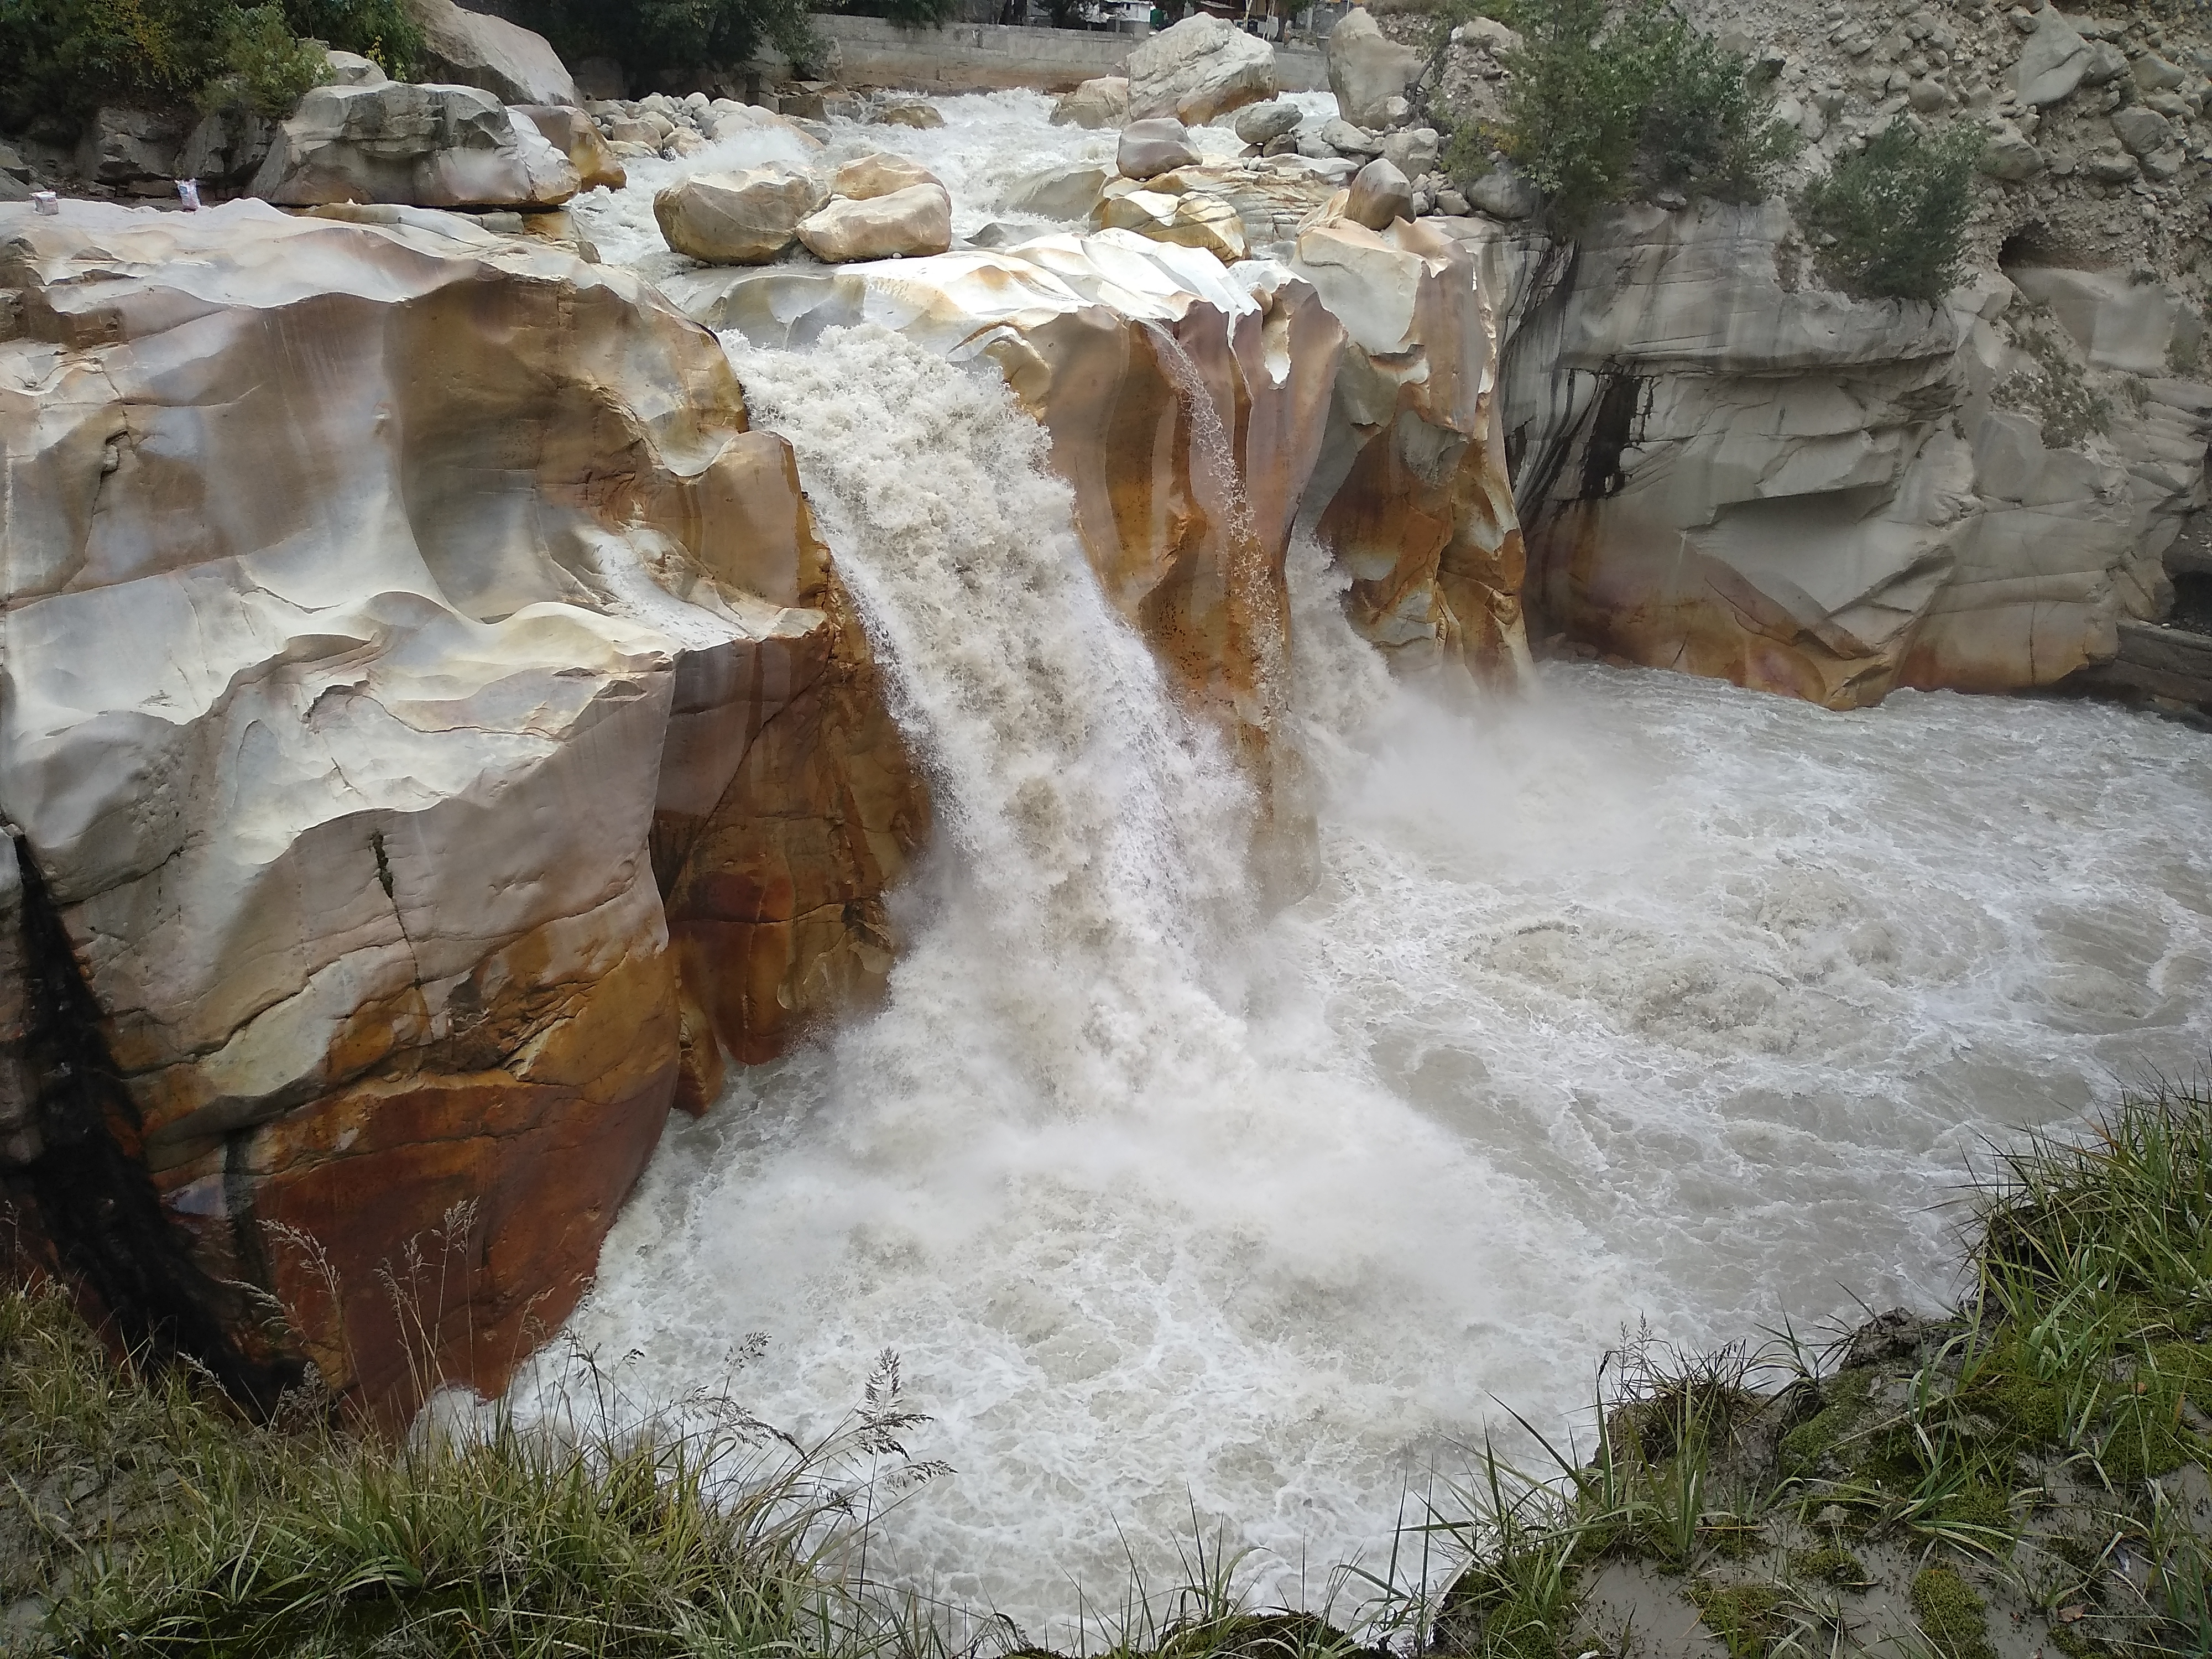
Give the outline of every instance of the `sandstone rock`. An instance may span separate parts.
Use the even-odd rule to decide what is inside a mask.
[[[2021,102],[2034,107],[2062,102],[2075,91],[2090,65],[2090,46],[2056,7],[2047,6],[2035,16],[2034,26],[2014,70],[2013,83]]]
[[[1090,130],[1118,127],[1127,122],[1129,113],[1129,82],[1126,77],[1112,76],[1087,80],[1057,100],[1050,118],[1053,125],[1077,126]]]
[[[737,173],[691,175],[661,191],[655,198],[654,214],[669,246],[679,253],[712,264],[760,264],[775,258],[795,240],[801,222],[823,204],[828,192],[817,175],[790,166],[772,165]]]
[[[580,190],[600,188],[620,191],[627,185],[627,175],[618,159],[602,138],[596,123],[582,111],[569,106],[516,106],[509,112],[528,120],[556,150],[565,155],[579,179]]]
[[[945,125],[943,115],[932,105],[918,97],[885,100],[874,109],[874,119],[880,123],[923,130],[938,128]]]
[[[1404,173],[1388,159],[1377,159],[1363,168],[1352,183],[1343,216],[1351,222],[1375,231],[1386,230],[1394,221],[1413,218],[1413,190]]]
[[[1419,53],[1390,41],[1365,9],[1356,7],[1339,21],[1328,35],[1327,67],[1330,90],[1336,96],[1341,118],[1358,125],[1372,128],[1385,125],[1384,105],[1389,99],[1402,97],[1420,76],[1425,64]]]
[[[1269,252],[1277,257],[1286,254],[1301,226],[1326,205],[1342,181],[1337,174],[1350,172],[1348,162],[1334,161],[1323,167],[1292,159],[1256,167],[1233,161],[1184,167],[1147,182],[1144,189],[1180,196],[1196,194],[1212,198],[1232,210],[1242,227],[1244,242],[1254,256]]]
[[[1142,180],[1199,161],[1200,156],[1182,124],[1170,118],[1137,120],[1123,130],[1116,151],[1116,168],[1124,178]]]
[[[556,53],[542,36],[503,19],[461,8],[452,0],[404,0],[409,15],[422,33],[424,57],[436,80],[488,91],[503,105],[574,105],[581,102],[575,83]]]
[[[519,124],[490,94],[467,87],[390,82],[370,86],[318,88],[307,94],[297,113],[281,125],[266,160],[252,181],[252,194],[286,206],[339,202],[404,204],[427,206],[553,207],[570,198],[580,186],[576,172],[528,119]]]
[[[2172,126],[2164,118],[2139,104],[2120,109],[2111,117],[2111,129],[2128,151],[2140,158],[2164,147],[2172,137]]]
[[[1278,99],[1249,106],[1239,112],[1233,127],[1237,137],[1248,144],[1261,147],[1294,131],[1303,119],[1302,112],[1295,106]]]
[[[1136,120],[1170,115],[1187,125],[1201,125],[1231,111],[1273,97],[1276,88],[1273,47],[1209,13],[1199,13],[1146,39],[1130,54],[1126,66],[1129,84],[1129,116]]]
[[[1093,217],[1103,228],[1130,232],[1152,240],[1201,250],[1229,264],[1246,258],[1249,250],[1240,216],[1229,204],[1205,193],[1170,194],[1142,189],[1106,196]]]
[[[1500,220],[1514,221],[1526,219],[1536,213],[1542,203],[1540,193],[1525,177],[1507,165],[1498,165],[1464,185],[1466,198],[1475,210]]]
[[[1417,179],[1436,167],[1440,147],[1440,136],[1434,128],[1420,127],[1391,133],[1383,142],[1382,155],[1411,179]]]
[[[843,164],[837,169],[830,186],[830,194],[854,201],[872,200],[918,186],[943,187],[938,178],[922,165],[902,156],[881,152],[865,155]]]
[[[110,185],[126,185],[147,180],[163,180],[176,178],[178,155],[188,131],[183,117],[167,112],[101,107],[88,119],[76,158],[79,172],[88,178]]]
[[[1080,221],[1088,219],[1112,174],[1095,162],[1066,162],[1042,169],[1021,178],[1008,190],[1003,204],[1007,210],[1050,219]]]
[[[75,202],[58,219],[0,207],[0,284],[18,303],[0,355],[0,434],[11,458],[10,553],[0,617],[0,814],[21,836],[22,939],[39,951],[25,1026],[68,1035],[73,1063],[40,1066],[35,1119],[67,1133],[5,1176],[20,1232],[100,1303],[122,1339],[180,1342],[246,1396],[268,1401],[311,1360],[331,1386],[399,1422],[444,1377],[495,1393],[532,1339],[570,1309],[684,1071],[703,1080],[725,1050],[765,1049],[884,960],[882,893],[927,815],[780,438],[750,430],[726,355],[645,283],[444,215],[388,206],[378,227],[294,218],[249,200],[183,216]],[[377,1278],[414,1245],[447,1271],[410,1345]],[[694,907],[664,915],[662,883]]]
[[[830,264],[943,253],[951,245],[951,204],[948,193],[939,185],[918,185],[866,201],[834,200],[799,222],[796,234],[812,253]]]

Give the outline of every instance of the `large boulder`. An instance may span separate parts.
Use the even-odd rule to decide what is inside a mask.
[[[461,8],[452,0],[404,0],[407,13],[422,31],[427,67],[439,81],[475,87],[489,93],[502,103],[529,105],[576,105],[581,101],[574,81],[557,54],[542,36],[497,16]]]
[[[2014,85],[2021,102],[2034,107],[2062,102],[2077,89],[2093,63],[2092,46],[2055,6],[2046,5],[2037,14],[2034,27],[2014,69]]]
[[[1116,149],[1116,168],[1123,178],[1142,180],[1197,162],[1200,157],[1182,123],[1170,118],[1158,118],[1135,121],[1123,130]]]
[[[1091,131],[1121,126],[1130,118],[1130,83],[1126,76],[1109,76],[1088,80],[1056,100],[1049,119],[1054,125],[1076,125]]]
[[[328,1385],[399,1420],[445,1378],[495,1392],[539,1331],[558,1325],[591,1273],[603,1236],[677,1099],[703,1104],[726,1055],[759,1059],[838,999],[879,984],[890,940],[880,897],[927,815],[781,439],[749,429],[742,394],[720,345],[639,280],[439,214],[392,208],[375,227],[293,217],[248,200],[187,216],[70,201],[56,216],[0,205],[0,437],[9,457],[8,584],[0,605],[0,1178],[17,1243],[88,1292],[122,1340],[181,1347],[264,1401],[314,1365]]]
[[[854,201],[871,201],[918,186],[943,187],[940,180],[924,166],[904,156],[878,152],[860,156],[839,167],[830,183],[830,194]]]
[[[828,193],[818,177],[805,169],[772,164],[738,173],[690,175],[657,193],[654,213],[668,246],[679,253],[712,264],[761,264],[776,257],[796,240],[800,222],[822,205]]]
[[[519,122],[492,94],[471,88],[386,82],[383,84],[319,87],[307,93],[295,114],[283,124],[252,186],[252,194],[283,206],[368,203],[441,207],[552,207],[568,201],[580,186],[576,170],[527,118]]]
[[[1242,106],[1273,97],[1277,91],[1273,49],[1267,43],[1212,15],[1200,12],[1147,38],[1131,52],[1126,65],[1129,85],[1129,117],[1135,120],[1170,115],[1187,125],[1201,125]]]
[[[922,183],[866,200],[835,199],[798,223],[797,236],[815,256],[830,264],[941,254],[951,246],[951,198],[941,185]]]
[[[1022,176],[1006,191],[1002,203],[1006,210],[1050,219],[1080,221],[1088,217],[1112,174],[1109,170],[1096,163],[1077,161],[1054,164]]]
[[[1395,220],[1413,219],[1413,188],[1403,172],[1386,157],[1369,162],[1355,177],[1348,191],[1343,214],[1346,220],[1376,231],[1386,230]]]
[[[1233,126],[1237,137],[1247,144],[1261,147],[1297,129],[1304,114],[1295,105],[1279,100],[1272,100],[1249,106],[1239,112]]]
[[[1425,68],[1421,54],[1389,40],[1368,10],[1356,6],[1334,25],[1328,38],[1326,62],[1330,90],[1336,97],[1342,118],[1361,128],[1376,129],[1386,125],[1389,100],[1404,98]]]
[[[599,188],[621,190],[627,185],[627,173],[589,114],[576,106],[556,105],[525,105],[513,107],[511,113],[520,118],[526,118],[557,152],[564,155],[577,174],[580,191]]]

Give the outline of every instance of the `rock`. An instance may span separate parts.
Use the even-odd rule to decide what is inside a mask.
[[[288,206],[342,202],[401,204],[439,207],[550,207],[569,200],[580,187],[576,171],[527,118],[519,124],[489,94],[466,87],[390,82],[374,86],[316,88],[305,95],[297,113],[283,124],[252,186],[252,194]]]
[[[1455,44],[1486,52],[1494,57],[1503,58],[1524,49],[1521,34],[1497,19],[1486,16],[1477,16],[1457,27],[1452,34]]]
[[[570,1310],[678,1088],[880,981],[890,937],[880,896],[926,828],[927,808],[780,437],[752,428],[725,353],[646,283],[447,215],[387,206],[382,225],[325,222],[244,200],[186,215],[74,202],[59,218],[0,207],[0,286],[20,297],[20,333],[0,346],[0,439],[12,459],[0,814],[21,836],[21,906],[0,859],[0,916],[37,909],[27,1024],[58,1028],[96,1073],[41,1066],[37,1121],[66,1126],[75,1146],[57,1158],[0,1137],[16,1227],[112,1319],[118,1340],[164,1335],[264,1406],[313,1364],[328,1386],[398,1426],[447,1377],[495,1395],[532,1342]],[[378,1274],[421,1245],[436,1264],[445,1231],[453,1268],[417,1342],[404,1341]]]
[[[183,117],[171,112],[102,106],[88,120],[76,152],[76,169],[86,178],[110,185],[126,185],[143,181],[176,178],[178,156],[188,132]]]
[[[1066,161],[1025,175],[1009,188],[1003,203],[1006,210],[1049,219],[1079,221],[1088,220],[1112,173],[1096,163]]]
[[[4,142],[0,142],[0,176],[5,176],[19,181],[28,181],[33,175],[32,169],[16,149]]]
[[[950,195],[939,185],[919,185],[865,201],[834,200],[799,222],[798,238],[817,257],[831,264],[941,253],[951,245]]]
[[[2155,182],[2169,182],[2179,177],[2190,159],[2179,144],[2172,144],[2141,157],[2143,176]]]
[[[1922,113],[1935,113],[1948,109],[1954,101],[1948,90],[1934,79],[1923,78],[1911,81],[1906,87],[1906,99],[1911,108]]]
[[[1383,139],[1340,118],[1333,118],[1322,124],[1316,136],[1319,143],[1331,152],[1341,155],[1365,158],[1381,155],[1383,146]]]
[[[1353,179],[1344,210],[1345,218],[1376,232],[1387,229],[1394,221],[1413,219],[1413,191],[1404,173],[1387,158],[1370,161]]]
[[[2081,74],[2081,85],[2087,87],[2101,86],[2124,80],[2129,75],[2129,61],[2124,52],[2112,42],[2100,40],[2091,44],[2087,63]]]
[[[1628,661],[1677,667],[1839,708],[1872,704],[1899,686],[1996,691],[2045,685],[2112,653],[2115,627],[2142,562],[2128,471],[2072,450],[2014,457],[2006,475],[2033,479],[2021,500],[2001,498],[1977,483],[1978,445],[2019,434],[1988,429],[1985,295],[1964,307],[1849,301],[1812,283],[1789,289],[1777,262],[1792,224],[1781,203],[1739,207],[1705,203],[1670,214],[1639,205],[1603,214],[1578,237],[1574,273],[1546,302],[1543,337],[1524,329],[1508,343],[1503,424],[1522,434],[1521,477],[1557,479],[1529,512],[1529,599],[1571,638]],[[1484,271],[1534,271],[1510,233],[1477,233]],[[1755,427],[1730,415],[1747,403],[1804,413]],[[1517,353],[1540,349],[1543,376]]]
[[[174,166],[178,178],[227,182],[252,175],[267,155],[275,130],[269,121],[248,109],[206,112],[192,129],[178,154]]]
[[[1228,112],[1273,97],[1277,89],[1272,46],[1218,17],[1200,12],[1146,38],[1130,54],[1126,66],[1129,84],[1129,116],[1135,120],[1170,115],[1188,125],[1203,125]]]
[[[622,190],[627,184],[627,173],[600,134],[596,123],[584,112],[571,106],[514,106],[510,112],[515,117],[527,119],[556,150],[564,155],[579,177],[580,191],[599,188]]]
[[[463,9],[452,0],[403,0],[408,15],[422,31],[426,64],[437,81],[474,87],[489,93],[503,105],[575,105],[581,101],[576,85],[557,54],[542,36],[499,17]]]
[[[1148,240],[1203,251],[1230,264],[1247,257],[1249,250],[1240,216],[1228,204],[1205,193],[1168,194],[1149,190],[1140,190],[1109,196],[1100,203],[1095,218],[1103,229],[1130,231]]]
[[[795,240],[800,222],[823,205],[829,193],[817,176],[797,167],[775,164],[736,173],[690,175],[659,192],[654,200],[655,216],[671,249],[710,264],[758,264],[771,260]]]
[[[2095,181],[2108,185],[2130,182],[2140,175],[2140,166],[2136,157],[2123,151],[2105,151],[2093,154],[2082,161],[2082,169]]]
[[[1120,126],[1128,119],[1130,93],[1128,79],[1120,76],[1087,80],[1056,101],[1050,119],[1053,125],[1073,125],[1093,131]]]
[[[1261,157],[1267,158],[1287,155],[1297,155],[1300,153],[1300,143],[1297,133],[1285,133],[1269,140],[1261,149]]]
[[[2055,104],[2073,94],[2090,64],[2090,46],[2056,7],[2047,6],[2035,15],[2033,31],[2024,45],[2013,74],[2013,84],[2022,103],[2036,107]]]
[[[1376,128],[1388,125],[1384,106],[1388,100],[1402,97],[1426,67],[1420,54],[1389,40],[1364,8],[1356,7],[1342,17],[1329,32],[1327,45],[1327,70],[1330,90],[1335,94],[1341,118],[1362,127]]]
[[[1434,128],[1423,127],[1393,132],[1383,142],[1382,155],[1413,180],[1436,167],[1440,145],[1440,136]]]
[[[381,67],[370,58],[347,52],[329,49],[325,55],[330,71],[330,83],[343,86],[365,86],[382,84],[389,79]]]
[[[1170,118],[1152,118],[1135,121],[1123,130],[1116,151],[1116,167],[1122,177],[1142,180],[1199,161],[1200,156],[1182,122]]]
[[[2016,287],[2032,301],[2049,307],[2094,368],[2156,379],[2168,375],[2167,360],[2174,347],[2192,348],[2203,336],[2202,315],[2160,283],[2131,281],[2125,274],[2035,266],[2018,268],[2013,274]]]
[[[1279,98],[1248,106],[1240,112],[1233,125],[1237,137],[1247,144],[1261,147],[1297,129],[1304,116],[1297,106]]]
[[[1498,165],[1463,185],[1465,196],[1475,210],[1497,219],[1510,221],[1526,219],[1535,214],[1543,204],[1540,191],[1522,175],[1509,166]]]
[[[2025,179],[2042,171],[2045,164],[2042,153],[2014,128],[2008,124],[1991,133],[1978,158],[1979,170],[1991,177],[2012,183]]]
[[[2128,151],[2140,158],[2164,147],[2172,138],[2172,127],[2166,118],[2141,105],[2124,106],[2109,118],[2112,131]]]
[[[919,98],[887,99],[876,107],[874,118],[879,123],[923,130],[942,127],[945,124],[943,116],[933,105]]]
[[[2154,53],[2147,52],[2133,61],[2131,68],[2132,77],[2136,86],[2144,92],[2162,92],[2177,90],[2183,87],[2188,77],[2186,72],[2177,65]]]
[[[921,185],[942,187],[939,179],[921,165],[903,156],[878,152],[848,161],[837,169],[830,186],[830,194],[855,201],[871,200]]]
[[[1462,192],[1455,187],[1448,186],[1437,191],[1435,200],[1437,212],[1447,216],[1463,216],[1472,211],[1472,205]]]
[[[1412,106],[1410,100],[1401,96],[1394,96],[1384,100],[1380,112],[1380,119],[1374,124],[1378,131],[1388,131],[1401,127],[1411,118]]]
[[[1182,168],[1146,183],[1141,188],[1161,194],[1209,198],[1233,212],[1242,228],[1244,245],[1255,256],[1267,252],[1276,258],[1287,252],[1301,226],[1324,207],[1342,183],[1336,173],[1349,170],[1349,164],[1336,161],[1327,168],[1296,162],[1254,167],[1240,162],[1203,164]],[[1109,187],[1107,195],[1119,194],[1130,188],[1130,181],[1121,180]],[[1223,250],[1209,237],[1205,244],[1218,255]],[[1195,208],[1184,210],[1183,223],[1189,224]]]

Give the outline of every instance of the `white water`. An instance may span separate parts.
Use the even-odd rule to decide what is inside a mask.
[[[760,420],[786,433],[932,766],[944,820],[939,857],[900,903],[910,941],[882,1014],[737,1081],[704,1121],[676,1128],[606,1246],[598,1292],[574,1328],[602,1354],[635,1351],[624,1386],[649,1400],[708,1382],[745,1332],[770,1340],[740,1385],[754,1409],[806,1432],[830,1427],[887,1346],[934,1422],[916,1447],[957,1467],[887,1523],[901,1571],[1063,1638],[1079,1593],[1117,1606],[1130,1546],[1157,1577],[1198,1517],[1265,1550],[1261,1593],[1292,1598],[1333,1562],[1385,1550],[1401,1498],[1507,1402],[1556,1422],[1584,1397],[1597,1352],[1638,1318],[1691,1342],[1948,1293],[1945,1202],[1983,1137],[2075,1113],[2131,1073],[2191,1070],[2205,1053],[2212,915],[2212,738],[2104,707],[1909,695],[1847,716],[1667,674],[1554,667],[1527,701],[1447,709],[1393,684],[1342,624],[1320,570],[1303,568],[1293,672],[1304,747],[1328,783],[1319,890],[1285,915],[1258,919],[1239,859],[1251,804],[1212,741],[1179,716],[1146,653],[1097,596],[1034,428],[1000,389],[883,332],[853,331],[800,357],[734,349]]]
[[[1061,1642],[1081,1601],[1118,1609],[1131,1549],[1159,1583],[1193,1522],[1260,1547],[1259,1595],[1312,1600],[1334,1562],[1386,1552],[1401,1500],[1510,1405],[1554,1425],[1575,1412],[1601,1349],[1640,1318],[1689,1343],[1948,1296],[1950,1198],[1984,1139],[2071,1115],[2154,1070],[2193,1073],[2212,1030],[2212,738],[2102,706],[1910,695],[1847,715],[1668,674],[1554,666],[1525,700],[1443,706],[1391,680],[1343,623],[1324,568],[1299,556],[1291,734],[1322,785],[1320,884],[1301,904],[1262,918],[1241,859],[1252,802],[1212,738],[1181,719],[1147,653],[1098,599],[1034,428],[1002,392],[886,335],[854,331],[797,357],[733,348],[758,420],[786,434],[931,769],[941,819],[937,856],[897,901],[908,942],[884,1012],[735,1080],[706,1120],[677,1126],[606,1245],[597,1294],[571,1328],[646,1401],[715,1382],[746,1332],[770,1341],[735,1385],[755,1410],[804,1433],[834,1425],[886,1346],[933,1422],[914,1447],[956,1466],[886,1522],[897,1570]],[[895,147],[940,172],[970,232],[1012,179],[1045,160],[1109,154],[1111,137],[1048,126],[1041,98],[946,99],[945,130],[837,129],[830,154]],[[651,226],[651,192],[678,173],[767,159],[753,139],[635,175],[580,211],[605,251],[650,273],[672,261]]]

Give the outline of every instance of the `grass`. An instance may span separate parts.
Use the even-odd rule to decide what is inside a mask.
[[[1433,1493],[1382,1569],[1334,1573],[1319,1613],[1252,1608],[1241,1590],[1248,1557],[1194,1528],[1177,1585],[1155,1596],[1134,1572],[1119,1613],[1085,1619],[1089,1649],[1114,1659],[1382,1659],[1385,1653],[1565,1659],[1636,1649],[1636,1632],[1592,1626],[1593,1590],[1614,1566],[1642,1574],[1737,1659],[1874,1650],[1934,1659],[1992,1659],[1991,1631],[2009,1621],[2069,1657],[2212,1653],[2212,1527],[2183,1477],[2212,1446],[2212,1094],[2169,1088],[2124,1102],[2084,1139],[2034,1139],[2007,1157],[1976,1195],[1967,1243],[1972,1291],[1943,1319],[1887,1315],[1817,1347],[1786,1328],[1764,1347],[1685,1353],[1641,1334],[1601,1361],[1588,1451],[1523,1430],[1537,1462],[1485,1447],[1467,1478]],[[123,1655],[771,1656],[782,1659],[960,1659],[1023,1649],[1018,1633],[888,1586],[868,1560],[872,1522],[939,1467],[909,1456],[896,1363],[886,1355],[854,1415],[823,1442],[800,1444],[715,1392],[643,1413],[586,1360],[596,1392],[568,1423],[533,1429],[486,1407],[465,1431],[391,1441],[351,1430],[327,1397],[289,1397],[272,1423],[244,1419],[204,1376],[118,1366],[55,1289],[0,1293],[0,1594],[17,1651]],[[1871,1598],[1887,1591],[1892,1626],[1869,1638]]]

